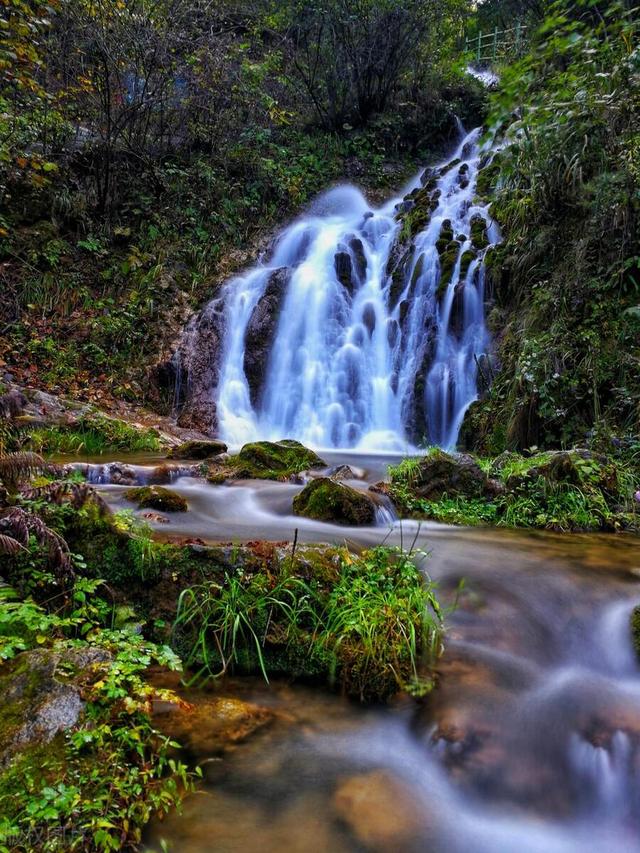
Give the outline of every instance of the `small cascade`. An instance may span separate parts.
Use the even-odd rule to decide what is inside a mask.
[[[485,253],[500,238],[485,204],[476,200],[476,181],[482,155],[478,129],[464,136],[450,160],[423,173],[410,185],[408,194],[374,210],[356,188],[342,185],[323,194],[305,215],[283,231],[268,259],[225,284],[217,299],[201,315],[216,314],[219,332],[191,336],[189,363],[203,362],[201,347],[207,349],[203,377],[189,376],[189,393],[209,419],[208,428],[234,446],[251,440],[290,437],[316,447],[403,451],[420,442],[454,448],[466,409],[478,394],[478,368],[491,346],[485,325]]]

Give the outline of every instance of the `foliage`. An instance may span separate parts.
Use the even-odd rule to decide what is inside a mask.
[[[510,527],[527,527],[566,531],[638,529],[637,508],[634,496],[640,481],[640,469],[637,458],[627,453],[612,459],[580,450],[565,452],[545,452],[524,456],[514,453],[505,454],[494,459],[486,458],[476,460],[482,469],[496,480],[495,496],[490,499],[456,494],[444,495],[437,500],[428,500],[416,494],[415,478],[420,459],[409,459],[390,469],[391,481],[388,493],[402,513],[412,517],[433,519],[440,522],[474,526],[487,524]]]
[[[135,633],[104,627],[104,618],[111,608],[100,598],[101,582],[80,578],[72,589],[70,606],[62,610],[41,607],[31,599],[20,600],[6,588],[2,591],[3,603],[0,614],[0,656],[6,659],[29,648],[47,649],[64,659],[65,650],[86,649],[106,652],[83,685],[86,707],[80,726],[58,737],[52,746],[25,748],[0,775],[0,802],[3,808],[0,823],[0,851],[38,849],[50,851],[86,850],[99,851],[134,849],[141,837],[141,830],[153,812],[163,814],[179,803],[183,792],[193,785],[185,766],[170,756],[174,745],[154,729],[150,721],[150,703],[154,697],[171,698],[165,690],[159,693],[144,680],[144,672],[151,663],[176,669],[180,663],[170,649],[153,645]]]
[[[123,421],[97,414],[91,414],[80,419],[72,426],[54,426],[38,428],[29,431],[27,445],[39,453],[50,453],[97,455],[115,450],[123,450],[129,452],[159,451],[161,444],[156,430],[137,428]]]
[[[595,6],[582,1],[576,5],[556,4],[545,20],[528,56],[505,72],[499,92],[494,96],[491,121],[502,146],[491,170],[495,196],[492,211],[504,230],[505,242],[492,259],[496,307],[491,323],[500,330],[497,355],[500,368],[488,397],[470,410],[468,430],[475,448],[497,452],[505,447],[566,446],[584,439],[590,430],[622,437],[637,430],[640,413],[638,301],[640,282],[638,135],[640,70],[637,13],[616,3]]]
[[[425,693],[432,685],[430,670],[441,650],[442,615],[432,583],[424,579],[411,556],[392,549],[376,548],[356,558],[344,551],[338,552],[338,565],[329,571],[329,579],[316,574],[304,579],[306,555],[281,562],[275,578],[263,572],[247,573],[240,568],[216,581],[206,580],[182,591],[174,627],[174,639],[185,652],[186,665],[199,667],[198,674],[216,677],[232,669],[244,671],[281,672],[338,681],[346,693],[364,700],[384,700],[400,688]]]

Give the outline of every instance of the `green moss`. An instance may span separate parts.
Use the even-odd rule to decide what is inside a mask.
[[[226,452],[228,447],[224,442],[216,440],[189,440],[171,449],[167,456],[172,459],[188,459],[199,460],[211,458]]]
[[[437,299],[441,299],[446,292],[454,269],[457,261],[460,248],[460,244],[456,241],[452,241],[447,244],[446,248],[440,255],[440,276],[436,294]]]
[[[640,604],[632,610],[630,623],[632,640],[636,654],[640,659]]]
[[[483,250],[489,245],[489,241],[486,223],[484,219],[481,215],[477,214],[472,217],[470,222],[471,238],[472,243],[475,249],[479,251]]]
[[[125,498],[129,501],[136,503],[142,508],[151,508],[163,511],[174,512],[179,512],[186,511],[188,507],[187,501],[181,496],[174,491],[161,486],[154,485],[128,489],[125,493]]]
[[[462,255],[460,265],[460,277],[463,278],[465,277],[471,263],[476,257],[476,252],[473,250],[466,250]]]
[[[279,442],[260,441],[244,445],[238,454],[221,463],[214,463],[209,466],[207,478],[210,482],[221,483],[228,479],[261,479],[286,480],[306,470],[325,467],[326,463],[313,451],[295,440],[283,440]]]
[[[299,495],[293,499],[293,513],[299,515],[321,521],[350,525],[363,525],[372,524],[375,519],[375,509],[372,500],[366,495],[352,488],[327,478],[317,478],[308,483]]]

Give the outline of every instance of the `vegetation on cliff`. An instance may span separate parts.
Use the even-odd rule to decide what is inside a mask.
[[[492,256],[494,308],[488,320],[497,340],[497,370],[481,401],[471,408],[462,434],[468,446],[493,455],[506,448],[559,447],[597,437],[606,453],[613,449],[609,439],[624,441],[637,437],[640,420],[640,320],[639,291],[640,249],[638,219],[640,185],[638,136],[640,85],[637,11],[622,3],[555,3],[523,60],[505,69],[493,100],[489,122],[495,139],[505,144],[486,171],[485,186],[493,199],[491,210],[503,229],[504,242]]]

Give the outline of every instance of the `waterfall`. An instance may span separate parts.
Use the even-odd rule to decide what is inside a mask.
[[[339,186],[322,195],[304,216],[282,231],[269,258],[225,284],[215,304],[222,313],[222,331],[215,386],[205,390],[215,405],[217,423],[210,427],[231,445],[257,439],[295,438],[310,446],[403,451],[419,441],[454,448],[466,409],[477,396],[478,360],[486,355],[490,343],[485,324],[484,258],[488,245],[499,238],[485,204],[475,200],[476,181],[482,155],[479,128],[464,136],[450,159],[418,176],[403,195],[374,210],[355,187]]]

